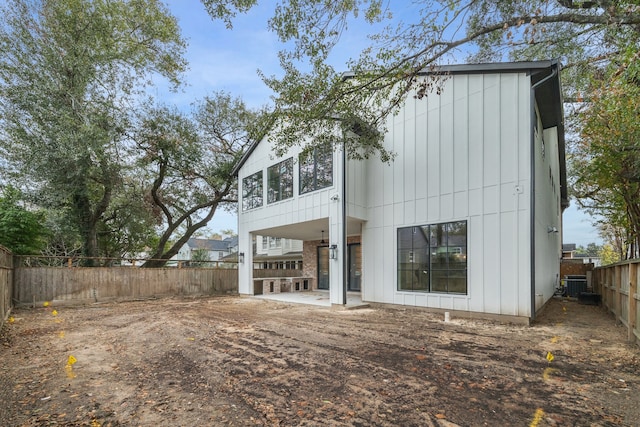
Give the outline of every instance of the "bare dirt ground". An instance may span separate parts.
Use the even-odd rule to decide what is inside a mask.
[[[453,318],[446,324],[442,315],[415,309],[381,308],[341,310],[236,297],[192,299],[172,299],[95,305],[77,308],[53,307],[13,311],[14,323],[4,325],[0,348],[0,426],[154,426],[159,425],[182,426],[325,426],[640,426],[640,348],[626,343],[624,330],[599,307],[580,305],[572,301],[553,300],[533,327]],[[68,365],[70,355],[78,362]]]

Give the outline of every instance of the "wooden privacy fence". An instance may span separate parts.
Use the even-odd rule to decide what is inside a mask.
[[[593,271],[592,284],[594,292],[601,295],[603,306],[613,313],[620,322],[628,328],[628,339],[633,342],[640,340],[640,309],[638,287],[640,268],[640,259],[635,259],[597,268]]]
[[[0,322],[4,321],[7,317],[11,307],[13,275],[13,257],[10,251],[2,246],[0,246]]]
[[[238,269],[194,268],[147,268],[125,267],[15,267],[14,272],[13,300],[17,305],[41,304],[45,301],[66,304],[125,300],[174,295],[210,295],[238,293]]]

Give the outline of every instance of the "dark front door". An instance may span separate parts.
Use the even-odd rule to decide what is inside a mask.
[[[329,290],[329,249],[327,246],[317,247],[317,258],[318,262],[317,289]]]
[[[354,244],[348,245],[348,278],[347,291],[361,291],[361,265],[362,263],[361,246],[358,242],[358,244]]]

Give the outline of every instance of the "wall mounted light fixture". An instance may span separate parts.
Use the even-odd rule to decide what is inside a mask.
[[[238,262],[240,263],[244,263],[244,252],[239,252],[238,255]]]
[[[333,245],[329,246],[329,258],[332,259],[337,259],[337,245],[335,244],[331,244]]]

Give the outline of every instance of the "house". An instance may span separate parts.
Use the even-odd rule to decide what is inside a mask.
[[[257,235],[256,240],[255,251],[253,255],[253,262],[254,268],[261,269],[287,269],[291,270],[296,269],[302,270],[302,256],[303,243],[301,240],[289,239],[277,237],[263,236]]]
[[[595,255],[584,253],[577,251],[576,244],[570,243],[568,244],[562,244],[562,260],[565,262],[573,262],[587,264],[593,264],[593,267],[599,267],[603,264],[600,255]]]
[[[562,258],[565,259],[569,259],[573,258],[577,247],[575,243],[570,243],[564,244],[563,242],[562,247]]]
[[[210,261],[217,261],[237,251],[238,243],[238,237],[228,237],[222,240],[198,238],[191,238],[182,246],[177,254],[171,259],[178,261],[189,261],[194,259]],[[206,253],[203,255],[194,255],[200,251]]]
[[[559,262],[562,256],[562,212],[568,205],[565,162],[563,111],[558,60],[446,66],[437,69],[446,75],[441,93],[419,99],[409,93],[399,114],[389,117],[383,145],[397,155],[389,165],[376,158],[364,160],[345,160],[342,151],[316,146],[311,156],[299,158],[299,150],[293,148],[284,156],[275,159],[269,135],[253,145],[235,169],[239,187],[239,251],[248,255],[239,266],[239,293],[252,295],[254,291],[252,271],[252,238],[261,235],[303,240],[303,275],[313,278],[313,289],[328,289],[331,304],[345,304],[347,292],[359,292],[363,301],[510,317],[529,321],[552,295],[559,282]]]

